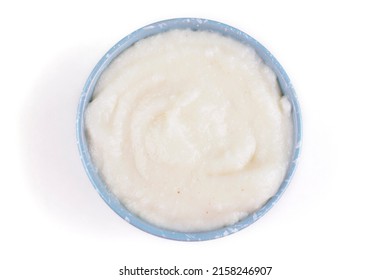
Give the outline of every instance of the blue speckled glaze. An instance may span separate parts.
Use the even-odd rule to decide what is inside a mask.
[[[87,80],[82,92],[77,113],[76,125],[77,127],[77,142],[81,159],[90,180],[95,188],[106,203],[120,216],[128,222],[138,228],[154,235],[174,240],[189,241],[197,241],[208,240],[223,237],[240,230],[255,222],[267,212],[279,199],[287,187],[295,171],[301,148],[302,131],[301,114],[295,91],[286,73],[280,64],[268,50],[253,38],[241,31],[222,23],[210,20],[195,18],[176,18],[162,21],[145,26],[130,34],[122,39],[107,52],[94,68]],[[284,180],[275,195],[269,199],[265,205],[249,216],[233,225],[219,229],[205,232],[198,232],[186,233],[162,229],[155,226],[141,219],[127,210],[113,194],[109,190],[100,177],[98,172],[91,159],[85,133],[85,110],[92,98],[95,86],[101,74],[112,61],[125,50],[141,39],[163,32],[173,29],[189,29],[196,30],[206,30],[220,33],[225,36],[228,36],[253,47],[266,64],[274,71],[277,76],[283,94],[288,97],[292,105],[292,113],[294,129],[294,143],[292,156],[288,170]]]

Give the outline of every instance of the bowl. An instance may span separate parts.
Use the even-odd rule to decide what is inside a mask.
[[[265,214],[279,199],[287,187],[295,171],[301,148],[302,129],[300,107],[294,89],[286,73],[282,67],[272,54],[262,45],[250,36],[235,28],[225,24],[211,20],[196,18],[178,18],[161,21],[151,24],[137,30],[125,37],[112,47],[101,59],[94,68],[88,78],[83,89],[79,103],[76,122],[77,143],[82,162],[89,178],[93,186],[110,208],[126,221],[136,227],[144,231],[157,236],[170,239],[184,241],[197,241],[208,240],[222,237],[238,231],[252,224]],[[85,110],[92,98],[95,86],[101,74],[114,59],[125,50],[138,41],[150,36],[160,33],[168,31],[173,29],[181,29],[204,30],[213,31],[232,38],[251,46],[263,60],[275,73],[283,95],[288,98],[292,106],[293,132],[293,150],[288,169],[283,181],[275,195],[270,198],[262,207],[250,215],[235,224],[215,230],[200,232],[181,232],[163,229],[151,224],[132,213],[122,205],[120,201],[112,194],[100,176],[98,171],[91,159],[86,138],[85,127]]]

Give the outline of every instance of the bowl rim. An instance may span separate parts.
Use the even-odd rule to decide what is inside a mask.
[[[109,207],[125,220],[137,228],[153,235],[169,239],[183,241],[202,241],[219,238],[232,234],[254,223],[272,208],[275,203],[279,200],[289,184],[295,172],[301,151],[302,141],[302,121],[300,108],[294,88],[287,74],[275,57],[261,44],[249,35],[231,26],[217,21],[200,18],[173,18],[153,23],[140,28],[126,36],[108,50],[95,66],[87,79],[82,91],[77,110],[76,123],[76,132],[77,144],[81,160],[85,170],[93,186]],[[235,224],[214,230],[199,232],[182,232],[160,228],[140,218],[126,209],[110,191],[99,175],[97,169],[92,162],[85,133],[85,110],[91,100],[96,84],[102,73],[113,60],[125,50],[138,41],[156,34],[168,31],[173,29],[181,29],[204,30],[215,32],[228,36],[252,47],[260,58],[275,72],[282,94],[288,98],[292,106],[293,130],[293,150],[288,169],[283,181],[275,194],[260,208]]]

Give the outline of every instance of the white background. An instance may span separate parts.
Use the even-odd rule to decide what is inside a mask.
[[[125,265],[129,267],[198,267],[206,269],[215,266],[274,266],[271,275],[263,279],[389,279],[390,223],[390,169],[390,92],[389,88],[390,60],[390,10],[385,1],[323,1],[316,3],[312,1],[154,1],[35,1],[2,1],[0,5],[1,148],[0,259],[0,279],[127,279],[118,275],[118,270]],[[283,197],[269,213],[256,223],[238,233],[217,240],[191,243],[167,240],[144,233],[123,221],[102,201],[89,182],[78,157],[75,136],[75,116],[80,93],[87,76],[102,55],[121,38],[144,25],[172,17],[202,17],[224,22],[246,32],[264,44],[282,64],[295,86],[302,107],[304,130],[303,152],[296,175]],[[205,276],[192,279],[224,278]],[[247,279],[243,276],[234,279]]]

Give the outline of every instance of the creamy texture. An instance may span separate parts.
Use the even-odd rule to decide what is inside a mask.
[[[206,31],[174,30],[141,40],[117,57],[103,73],[96,86],[93,99],[87,108],[85,122],[89,146],[93,161],[109,188],[130,211],[153,224],[163,228],[187,232],[210,230],[233,224],[256,210],[275,194],[283,180],[289,163],[292,141],[292,130],[291,109],[289,101],[281,95],[275,74],[262,62],[253,49],[228,37]]]

